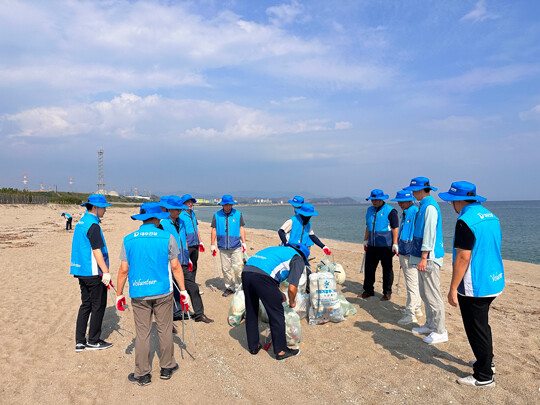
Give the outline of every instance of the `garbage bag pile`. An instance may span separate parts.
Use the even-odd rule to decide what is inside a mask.
[[[297,346],[301,339],[301,329],[300,318],[298,314],[285,303],[283,303],[284,309],[286,329],[286,338],[288,346]]]
[[[346,279],[346,274],[344,269],[342,265],[338,263],[332,263],[330,256],[324,255],[321,260],[318,264],[316,270],[318,272],[329,272],[333,274],[336,280],[337,284],[342,284]]]
[[[239,325],[241,322],[245,313],[245,297],[243,289],[241,284],[240,284],[233,296],[229,310],[228,315],[228,324],[232,327]]]
[[[340,322],[345,320],[338,296],[337,285],[333,274],[328,271],[314,273],[309,276],[310,284],[310,295],[311,307],[309,311],[309,325],[317,325],[329,322]]]

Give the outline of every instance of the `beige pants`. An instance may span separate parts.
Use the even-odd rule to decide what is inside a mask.
[[[152,314],[154,314],[159,339],[160,353],[159,357],[161,368],[171,368],[176,366],[176,362],[174,358],[173,333],[173,295],[172,293],[165,297],[153,300],[143,300],[131,299],[131,303],[133,310],[136,334],[135,351],[135,366],[134,377],[138,378],[150,373],[152,369],[150,361],[150,334],[152,327]]]
[[[445,324],[445,312],[444,303],[440,289],[440,266],[432,261],[428,259],[425,272],[418,272],[420,294],[424,303],[426,319],[426,326],[441,334],[446,331]]]
[[[231,250],[220,250],[220,256],[223,275],[224,277],[225,287],[230,290],[235,291],[241,282],[241,275],[235,275],[235,272],[233,270],[233,265],[237,266],[241,266],[243,262],[242,259],[242,248]]]
[[[418,280],[418,271],[416,268],[409,265],[409,261],[410,257],[401,255],[400,254],[399,259],[400,265],[403,271],[404,276],[406,284],[407,295],[406,310],[406,315],[415,315],[416,311],[421,308],[421,300],[419,291]]]

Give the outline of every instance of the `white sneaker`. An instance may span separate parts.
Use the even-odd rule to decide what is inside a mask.
[[[495,384],[495,380],[493,378],[490,380],[481,382],[477,380],[472,376],[474,375],[468,375],[468,376],[458,379],[457,382],[458,384],[463,385],[478,387],[493,387],[497,384]]]
[[[404,325],[412,323],[418,323],[418,321],[415,315],[406,315],[402,317],[397,323],[401,325]]]
[[[415,315],[418,317],[422,317],[424,315],[421,309],[422,308],[418,308],[415,312]]]
[[[491,366],[491,368],[494,375],[496,374],[496,370],[495,365],[492,361]],[[468,363],[470,367],[474,367],[474,365],[476,361],[477,360],[470,360],[472,361],[468,361],[470,362]]]
[[[448,341],[448,334],[446,330],[445,332],[440,334],[436,332],[433,332],[429,334],[430,335],[426,337],[422,340],[426,343],[429,344],[443,343]]]
[[[412,332],[415,334],[421,334],[428,335],[435,331],[435,329],[428,328],[425,324],[419,327],[413,328],[412,327]]]

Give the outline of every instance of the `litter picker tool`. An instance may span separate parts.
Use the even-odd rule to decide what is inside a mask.
[[[360,270],[360,274],[364,273],[365,267],[365,252],[364,254]]]
[[[402,270],[402,268],[400,264],[400,269],[398,277],[398,281],[396,287],[396,293],[399,294],[399,289],[400,281]]]
[[[220,273],[218,264],[217,257],[215,256],[213,256],[214,262],[215,271],[216,277],[220,277]]]
[[[193,322],[189,313],[189,306],[188,304],[183,302],[181,297],[180,296],[181,302],[182,317],[183,333],[183,338],[184,336],[184,320],[183,322],[184,317],[184,313],[187,313],[188,319],[191,327],[195,345],[197,345],[196,337],[193,325]],[[176,284],[177,283],[173,283],[173,284],[177,289],[180,294],[181,292],[179,288]]]

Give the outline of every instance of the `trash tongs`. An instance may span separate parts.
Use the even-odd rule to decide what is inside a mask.
[[[194,344],[197,345],[196,336],[193,325],[193,322],[190,315],[189,310],[189,305],[181,302],[182,308],[182,339],[184,342],[184,313],[187,313],[187,316],[189,321],[193,336],[194,340]],[[178,286],[173,281],[173,284],[177,289],[180,294],[180,290]],[[177,309],[177,305],[175,301],[175,305]]]

